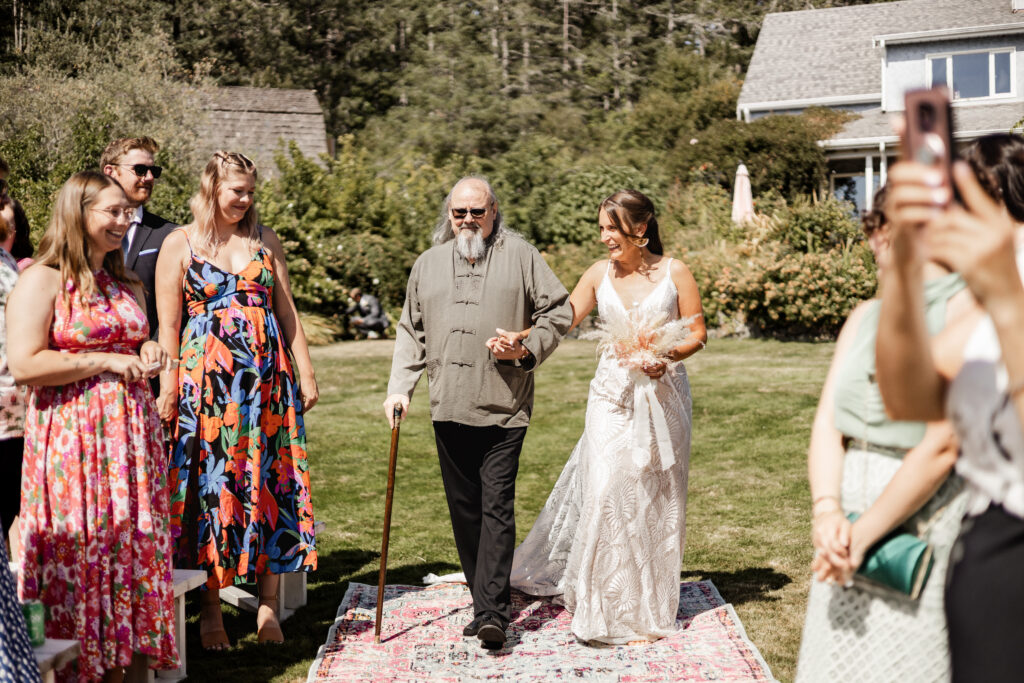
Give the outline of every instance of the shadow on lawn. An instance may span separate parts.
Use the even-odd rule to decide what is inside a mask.
[[[285,646],[260,646],[255,640],[255,614],[224,606],[225,627],[233,647],[228,652],[205,652],[201,647],[199,636],[199,595],[197,590],[189,594],[186,610],[189,622],[187,626],[188,681],[193,682],[268,681],[298,663],[311,661],[325,640],[350,581],[377,586],[379,552],[362,549],[343,549],[319,554],[318,570],[308,576],[307,603],[281,625],[286,641]],[[445,574],[460,569],[450,564],[435,562],[398,566],[388,569],[387,582],[422,585],[422,577],[428,573]],[[255,585],[250,585],[244,588],[255,595]]]
[[[768,593],[782,588],[792,582],[792,578],[770,567],[753,567],[730,572],[716,571],[709,571],[698,569],[682,572],[682,579],[688,581],[711,580],[727,602],[736,605],[752,601],[772,602],[780,600],[780,596],[769,596]]]

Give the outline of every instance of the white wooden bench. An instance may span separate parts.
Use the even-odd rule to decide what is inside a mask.
[[[298,609],[307,605],[307,572],[288,572],[280,575],[277,618],[281,622],[287,619]],[[220,589],[220,596],[222,601],[249,612],[258,612],[258,597],[237,586]],[[324,530],[327,524],[319,521],[314,524],[314,533],[319,536]]]
[[[76,640],[65,640],[48,638],[41,646],[34,648],[34,654],[39,667],[43,683],[55,683],[55,672],[80,657],[80,643]]]
[[[55,672],[79,657],[81,653],[80,641],[47,638],[42,646],[32,648],[44,683],[55,683]],[[20,571],[20,562],[9,562],[9,569],[16,582]]]
[[[178,649],[180,664],[177,669],[155,671],[149,668],[147,680],[151,682],[155,680],[166,681],[179,681],[185,679],[187,675],[186,669],[185,594],[203,585],[207,579],[207,572],[203,570],[175,569],[173,573],[175,613],[175,637]],[[138,683],[133,680],[126,683]]]

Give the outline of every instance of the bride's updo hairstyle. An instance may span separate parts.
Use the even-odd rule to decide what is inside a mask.
[[[605,211],[613,225],[621,231],[634,245],[647,248],[652,254],[663,255],[663,247],[661,242],[653,203],[648,197],[639,191],[629,189],[617,191],[602,201],[599,208]],[[642,235],[638,235],[638,229],[646,224],[646,230]]]
[[[1024,223],[1024,138],[1016,134],[998,133],[981,137],[971,144],[964,153],[964,159],[968,162],[985,191],[994,199],[1004,204],[1012,217],[1018,222]]]

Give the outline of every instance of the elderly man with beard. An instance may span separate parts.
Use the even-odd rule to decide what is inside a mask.
[[[533,246],[503,227],[499,207],[491,186],[482,178],[461,178],[446,198],[434,236],[435,246],[420,255],[412,269],[401,319],[396,330],[396,341],[385,411],[391,423],[396,405],[405,417],[412,392],[425,368],[428,376],[431,412],[442,475],[458,554],[473,600],[474,620],[462,630],[465,636],[477,636],[486,649],[501,649],[510,617],[510,573],[515,541],[514,498],[519,456],[532,410],[534,388],[533,371],[555,348],[573,321],[567,292]],[[531,328],[527,337],[507,332]]]

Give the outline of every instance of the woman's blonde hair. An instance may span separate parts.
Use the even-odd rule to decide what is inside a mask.
[[[221,185],[229,175],[238,174],[251,176],[255,184],[258,178],[256,165],[248,157],[236,152],[216,151],[202,173],[199,191],[190,199],[190,206],[193,216],[194,233],[192,241],[193,249],[202,256],[213,256],[216,243],[214,239],[217,206],[216,199]],[[253,202],[238,224],[249,243],[250,252],[255,253],[261,245],[256,207]]]
[[[0,242],[6,241],[9,237],[15,226],[9,224],[7,220],[2,216],[0,216]]]
[[[121,186],[113,178],[97,171],[85,171],[74,174],[66,181],[57,195],[48,227],[40,242],[37,263],[58,268],[62,283],[72,282],[76,290],[81,293],[87,305],[88,300],[98,292],[89,254],[90,245],[86,235],[87,219],[86,215],[98,198],[100,192],[109,187],[115,187],[123,193]],[[102,264],[103,269],[116,280],[125,284],[139,284],[139,280],[124,267],[122,250],[115,249],[105,254]],[[62,294],[66,302],[68,293],[65,289]]]

